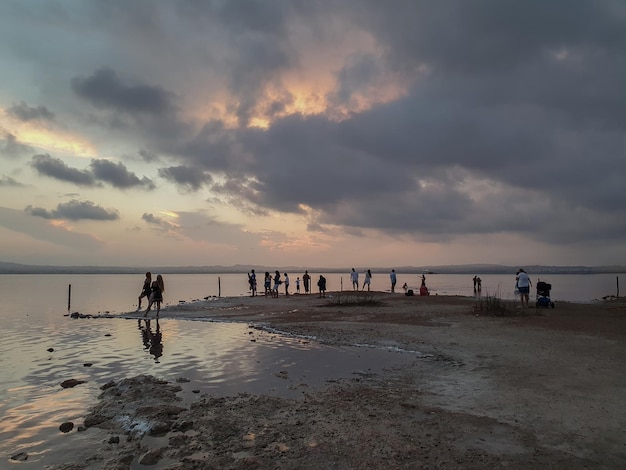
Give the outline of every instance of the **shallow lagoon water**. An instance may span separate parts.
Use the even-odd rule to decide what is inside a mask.
[[[273,394],[288,397],[299,397],[309,389],[337,379],[378,372],[384,368],[397,366],[420,357],[419,353],[379,350],[360,347],[330,347],[311,340],[262,331],[245,324],[163,319],[158,324],[122,318],[125,313],[135,308],[143,276],[129,275],[1,275],[0,282],[2,337],[0,349],[0,469],[9,465],[10,456],[23,451],[29,454],[28,460],[19,464],[32,468],[63,462],[65,453],[89,433],[61,433],[58,426],[65,421],[81,424],[89,406],[95,402],[104,383],[146,373],[172,382],[181,377],[190,380],[182,385],[181,397],[188,401],[198,396],[193,390],[218,395],[232,395],[242,392]],[[615,285],[616,275],[578,276],[560,275],[546,279],[554,285],[554,299],[586,301],[611,293]],[[166,275],[165,303],[170,305],[216,295],[219,276]],[[428,275],[427,280],[433,294],[472,295],[467,275]],[[504,298],[512,296],[509,276],[483,275],[483,293],[500,292]],[[233,296],[247,295],[245,277],[240,275],[220,275],[222,295]],[[111,312],[118,318],[71,319],[67,317],[68,287],[72,284],[71,310],[89,314]],[[328,278],[331,291],[346,286],[347,277],[332,273]],[[375,275],[372,289],[386,289],[387,275]],[[73,388],[63,389],[60,385],[66,378],[86,381]],[[405,275],[410,287],[415,287],[418,275]],[[405,282],[402,274],[398,280],[400,285]]]
[[[73,319],[64,312],[35,312],[29,308],[17,315],[3,314],[3,340],[0,345],[0,450],[4,464],[0,468],[11,463],[10,457],[21,452],[28,453],[28,459],[19,465],[36,468],[66,461],[66,454],[93,430],[77,434],[77,425],[81,424],[89,406],[97,401],[101,386],[110,381],[146,373],[173,382],[180,377],[190,381],[180,383],[183,389],[179,395],[187,403],[205,393],[216,395],[235,395],[242,392],[297,398],[314,388],[335,380],[380,372],[383,368],[397,366],[416,359],[420,354],[358,347],[333,347],[321,344],[312,339],[293,337],[263,330],[248,324],[170,319],[128,319],[123,316]],[[59,384],[68,378],[86,382],[65,390]],[[68,435],[59,431],[60,424],[69,421],[76,425]]]

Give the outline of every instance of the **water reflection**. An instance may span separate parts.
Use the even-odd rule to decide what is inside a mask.
[[[154,356],[155,363],[160,363],[159,359],[163,354],[162,330],[159,323],[159,319],[156,319],[155,332],[152,329],[151,319],[143,319],[145,320],[138,319],[138,327],[141,332],[142,341],[144,346],[144,349],[149,351],[150,354]]]

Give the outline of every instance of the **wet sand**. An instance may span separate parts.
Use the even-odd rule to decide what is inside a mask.
[[[139,377],[108,384],[98,405],[85,417],[84,441],[91,433],[100,446],[80,455],[80,459],[53,468],[62,469],[130,468],[140,463],[161,469],[254,468],[268,469],[471,468],[622,468],[626,466],[626,306],[624,299],[588,304],[558,303],[555,309],[516,310],[512,305],[504,316],[488,308],[487,302],[465,297],[409,297],[376,292],[367,294],[329,293],[326,298],[301,295],[277,298],[233,298],[169,307],[161,312],[161,318],[189,318],[252,322],[266,328],[310,338],[333,345],[363,345],[420,352],[411,363],[377,374],[357,374],[316,389],[301,383],[302,399],[292,399],[246,394],[221,398],[201,393],[191,406],[180,406],[175,384],[161,382],[149,377]]]

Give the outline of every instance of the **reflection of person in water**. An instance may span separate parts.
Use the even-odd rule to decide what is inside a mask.
[[[152,331],[150,319],[146,319],[144,325],[141,324],[141,320],[138,321],[138,326],[141,331],[144,348],[148,350],[155,358],[155,362],[159,363],[159,359],[163,354],[162,332],[160,328],[159,319],[156,320],[156,328],[155,332]]]

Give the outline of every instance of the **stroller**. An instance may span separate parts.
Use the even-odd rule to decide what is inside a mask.
[[[536,304],[536,308],[544,307],[546,308],[550,307],[555,309],[555,304],[551,301],[550,296],[551,284],[542,281],[538,281],[536,286],[537,290]]]

